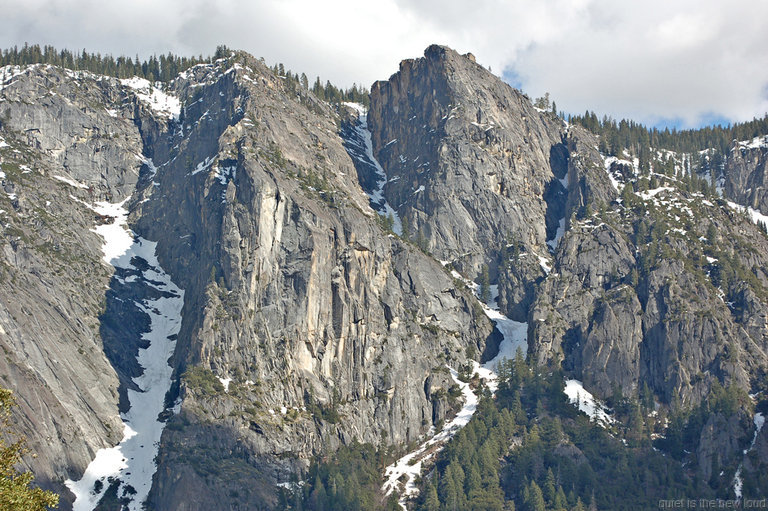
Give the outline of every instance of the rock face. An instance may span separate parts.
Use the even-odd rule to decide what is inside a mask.
[[[244,53],[187,70],[163,89],[135,79],[123,81],[42,66],[4,69],[0,75],[0,150],[3,192],[0,196],[0,343],[6,351],[0,372],[19,397],[18,423],[40,457],[26,461],[44,485],[61,491],[64,478],[77,479],[98,449],[120,441],[126,392],[142,369],[135,360],[148,320],[132,303],[131,274],[102,263],[101,240],[91,229],[109,221],[88,207],[97,201],[126,202],[135,234],[156,242],[160,265],[185,292],[182,325],[171,362],[174,372],[149,507],[170,510],[274,507],[278,483],[288,483],[315,456],[356,440],[380,446],[402,446],[424,435],[448,413],[446,390],[452,383],[444,368],[465,365],[469,353],[496,353],[492,326],[469,291],[455,284],[449,268],[476,279],[487,265],[490,283],[498,285],[500,309],[512,319],[528,322],[529,357],[560,368],[602,398],[620,390],[633,397],[646,385],[664,407],[693,406],[705,399],[716,381],[754,391],[768,365],[768,237],[722,200],[669,187],[643,191],[630,170],[612,181],[594,135],[541,109],[467,57],[441,46],[430,46],[423,58],[404,61],[394,76],[373,86],[368,120],[374,152],[388,178],[383,195],[403,221],[403,237],[392,235],[372,208],[366,191],[377,188],[377,168],[353,163],[343,143],[353,120],[344,108],[333,108]],[[725,166],[726,195],[760,209],[765,148],[739,146]],[[748,415],[713,418],[702,431],[700,466],[735,462],[750,427]],[[761,464],[750,457],[743,470],[757,473]],[[755,452],[765,452],[765,431],[755,443]]]
[[[742,205],[756,209],[764,214],[768,214],[768,194],[766,190],[766,184],[768,177],[766,164],[768,160],[768,141],[763,136],[752,141],[746,142],[734,142],[725,160],[723,172],[723,194]]]
[[[148,319],[126,304],[140,297],[128,296],[127,272],[110,277],[111,267],[101,263],[101,239],[90,230],[106,221],[86,206],[99,200],[120,201],[130,196],[131,223],[137,234],[160,242],[157,253],[164,267],[186,291],[182,326],[173,362],[177,381],[167,403],[180,402],[180,412],[168,422],[150,504],[163,509],[192,509],[207,501],[210,509],[227,508],[231,499],[258,507],[274,502],[277,482],[287,481],[317,453],[354,440],[383,444],[412,442],[443,418],[447,407],[440,389],[451,385],[442,367],[463,365],[468,346],[481,353],[492,328],[467,291],[459,291],[440,264],[381,228],[356,177],[356,171],[337,134],[338,114],[303,90],[296,96],[260,62],[240,53],[214,65],[196,67],[179,77],[164,97],[171,107],[148,102],[150,84],[104,78],[40,66],[7,71],[17,75],[3,83],[3,195],[6,237],[3,251],[2,340],[9,355],[2,372],[20,400],[19,419],[34,451],[46,454],[28,461],[38,480],[62,493],[65,508],[70,498],[59,482],[78,478],[98,448],[116,444],[122,433],[117,407],[125,411],[125,391],[141,371],[135,358]],[[183,110],[173,111],[176,96],[185,104]],[[208,468],[222,463],[215,476]]]
[[[561,223],[590,200],[609,200],[615,195],[605,174],[593,136],[579,128],[570,129],[553,114],[535,109],[528,97],[504,83],[469,58],[443,46],[430,46],[421,59],[403,61],[398,72],[385,82],[377,82],[372,86],[369,119],[375,151],[389,179],[384,194],[400,215],[409,236],[440,259],[449,261],[464,274],[476,277],[484,264],[505,276],[499,278],[501,306],[511,318],[524,322],[531,302],[533,284],[543,279],[550,252],[547,241],[554,241]],[[511,271],[498,263],[500,255],[513,245],[527,256],[529,264],[516,265]]]
[[[612,184],[594,136],[533,106],[528,98],[500,81],[470,59],[441,46],[430,46],[421,59],[403,61],[398,72],[386,82],[377,82],[372,89],[370,122],[375,150],[390,180],[384,191],[419,244],[470,276],[476,276],[484,263],[491,267],[491,280],[499,284],[499,304],[514,319],[529,320],[530,354],[542,364],[554,360],[602,396],[610,396],[616,387],[631,395],[646,383],[667,403],[675,396],[692,403],[700,401],[715,378],[749,388],[750,370],[765,363],[764,338],[766,324],[756,310],[750,313],[756,325],[718,298],[716,286],[701,278],[720,270],[716,262],[702,264],[702,252],[734,254],[734,266],[754,270],[759,280],[764,278],[761,247],[766,241],[752,225],[735,226],[737,219],[717,205],[691,197],[648,195],[631,210],[618,199],[620,183]],[[743,233],[739,240],[720,239],[718,248],[701,244],[707,227],[688,204],[696,204],[697,212],[717,219],[717,228]],[[764,169],[763,149],[742,149],[742,162],[733,157],[731,174],[760,175]],[[648,243],[661,238],[673,248],[662,255],[644,252]],[[654,210],[675,210],[673,217],[643,220],[644,213]],[[756,251],[742,260],[735,247],[744,242]],[[653,239],[636,239],[640,222]],[[747,285],[729,290],[734,295],[755,290]],[[733,363],[737,352],[743,352],[742,363]],[[764,308],[757,299],[749,301],[758,309]],[[689,218],[681,221],[680,210]]]
[[[399,72],[386,82],[376,82],[372,87],[369,120],[375,152],[390,179],[384,193],[407,224],[412,238],[426,240],[426,247],[440,259],[453,261],[472,276],[498,251],[510,233],[518,233],[525,244],[547,256],[545,217],[548,209],[544,197],[551,182],[559,184],[549,164],[550,148],[560,143],[562,135],[560,123],[537,112],[526,97],[504,84],[470,59],[444,47],[430,46],[422,59],[402,61]]]
[[[118,415],[118,393],[121,370],[110,363],[108,341],[102,336],[106,314],[105,290],[111,281],[111,267],[102,262],[102,239],[91,230],[106,220],[85,205],[100,200],[123,200],[136,185],[141,165],[142,142],[132,118],[141,109],[136,98],[117,81],[38,65],[25,68],[5,68],[1,74],[2,119],[0,216],[3,234],[0,238],[0,342],[6,355],[0,366],[4,384],[14,390],[19,405],[15,418],[36,457],[25,460],[41,485],[62,492],[62,480],[79,475],[89,463],[97,449],[114,444],[122,438],[122,424]],[[69,496],[64,493],[61,503],[66,507]]]
[[[256,505],[273,501],[276,483],[287,481],[297,468],[306,467],[312,455],[355,439],[373,444],[410,442],[425,434],[440,417],[424,382],[443,366],[463,363],[467,345],[481,350],[492,329],[467,292],[456,291],[451,278],[436,261],[382,230],[354,176],[356,171],[336,132],[337,115],[306,93],[296,99],[262,63],[240,54],[221,65],[196,67],[174,84],[185,106],[179,128],[153,145],[153,159],[159,170],[137,213],[137,229],[150,239],[165,239],[159,250],[161,262],[185,289],[189,300],[180,338],[185,341],[174,360],[180,378],[181,413],[171,420],[163,444],[152,504],[161,509],[184,509],[204,487],[217,506],[232,499]],[[220,379],[233,379],[226,390],[201,388],[190,375],[193,365]],[[200,467],[220,462],[224,467],[217,476]],[[243,461],[227,469],[233,458]]]
[[[499,285],[499,305],[511,318],[529,323],[529,355],[540,363],[560,366],[604,399],[619,391],[634,397],[646,384],[662,404],[694,406],[707,396],[714,381],[753,389],[768,361],[766,353],[765,236],[726,205],[672,187],[619,197],[619,192],[638,177],[629,165],[613,169],[599,152],[596,138],[578,127],[569,126],[550,113],[533,107],[528,98],[507,86],[470,59],[443,47],[431,46],[421,59],[404,61],[390,80],[373,84],[369,119],[375,151],[389,179],[384,192],[418,244],[470,277],[476,277],[485,263],[490,267],[491,282]],[[765,159],[764,147],[740,146],[726,164],[726,191],[746,205],[758,207]],[[718,435],[733,437],[735,428],[716,423],[704,444],[711,444]],[[710,223],[716,231],[730,233],[709,241],[706,237]],[[736,450],[722,455],[733,461]]]

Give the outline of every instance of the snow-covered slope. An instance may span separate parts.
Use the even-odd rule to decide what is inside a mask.
[[[116,446],[99,450],[79,482],[69,480],[65,483],[76,496],[74,511],[90,511],[96,508],[106,489],[113,482],[118,482],[117,495],[129,499],[128,510],[141,510],[151,488],[160,437],[166,422],[158,417],[165,409],[165,395],[171,384],[172,369],[167,363],[174,349],[181,324],[181,312],[184,301],[184,291],[174,284],[159,264],[156,255],[156,243],[134,236],[127,228],[127,212],[123,202],[117,204],[99,203],[93,208],[99,214],[111,217],[114,221],[96,227],[95,231],[104,238],[103,253],[105,262],[117,268],[138,270],[141,266],[141,277],[130,282],[130,286],[148,286],[155,289],[160,296],[155,299],[144,300],[135,304],[150,318],[150,329],[143,336],[150,346],[139,350],[138,361],[144,372],[134,380],[139,390],[128,389],[130,408],[122,417],[124,424],[123,440]]]

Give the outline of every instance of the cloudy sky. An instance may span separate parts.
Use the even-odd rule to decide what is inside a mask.
[[[348,87],[354,82],[369,85],[396,72],[399,60],[419,56],[431,42],[449,45],[462,53],[472,51],[479,62],[535,98],[548,90],[560,109],[576,114],[588,109],[618,118],[631,118],[650,125],[697,126],[709,123],[745,120],[768,113],[768,1],[762,0],[521,0],[375,0],[121,0],[0,0],[0,45],[4,47],[29,42],[105,53],[148,56],[154,53],[211,54],[219,43],[245,50],[272,63],[283,62],[287,68]]]

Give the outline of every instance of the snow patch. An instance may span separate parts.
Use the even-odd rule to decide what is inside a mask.
[[[551,262],[548,258],[539,255],[538,257],[540,265],[544,272],[545,272],[548,276],[551,271]]]
[[[761,214],[761,212],[750,207],[745,207],[736,203],[731,201],[727,201],[727,204],[733,209],[741,213],[742,213],[746,210],[753,223],[759,225],[761,224],[768,227],[768,215]]]
[[[228,377],[226,378],[218,377],[219,380],[224,387],[225,392],[228,392],[229,386],[232,381],[232,378]]]
[[[171,119],[178,120],[181,112],[181,103],[178,98],[165,92],[160,88],[143,78],[135,77],[120,80],[121,84],[132,89],[138,98],[149,106],[156,112]]]
[[[646,201],[649,200],[657,195],[662,192],[671,192],[675,190],[673,187],[663,186],[658,188],[638,193],[641,198]]]
[[[89,186],[85,184],[79,182],[67,177],[58,175],[54,175],[53,177],[58,180],[76,188],[87,189]]]
[[[216,158],[210,157],[206,157],[204,161],[200,162],[196,167],[191,173],[191,175],[194,175],[200,172],[207,170],[213,163],[215,159]]]
[[[216,170],[214,177],[216,179],[225,187],[230,176],[234,180],[236,176],[236,166],[228,167],[223,167],[219,166]]]
[[[493,372],[493,379],[495,379],[499,364],[505,360],[511,360],[515,358],[518,349],[522,352],[524,357],[528,347],[527,340],[528,322],[518,322],[510,319],[500,312],[498,306],[498,298],[499,294],[497,285],[490,285],[490,301],[486,304],[482,304],[483,310],[487,317],[493,321],[497,330],[502,334],[502,340],[499,346],[499,351],[495,357],[481,366],[484,369]]]
[[[153,161],[151,158],[147,158],[140,154],[137,154],[136,157],[139,161],[146,165],[147,165],[149,171],[151,175],[152,176],[156,175],[157,171],[158,170]]]
[[[568,397],[570,403],[578,407],[579,410],[587,414],[592,421],[605,425],[611,424],[615,421],[608,413],[606,408],[596,400],[594,396],[585,389],[580,381],[572,379],[566,381],[565,393]]]

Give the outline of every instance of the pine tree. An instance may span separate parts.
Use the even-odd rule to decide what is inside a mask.
[[[479,292],[480,298],[483,303],[488,303],[491,298],[490,284],[489,269],[486,263],[481,268],[480,282],[479,287]]]
[[[430,482],[427,487],[425,495],[424,508],[425,511],[438,511],[440,506],[440,500],[439,502],[437,491],[434,485]]]
[[[524,500],[524,509],[527,511],[545,511],[546,507],[542,491],[535,481],[531,481],[528,487]]]
[[[310,502],[313,510],[319,511],[323,511],[326,509],[327,495],[324,485],[318,474],[315,480],[312,491],[310,497]]]

